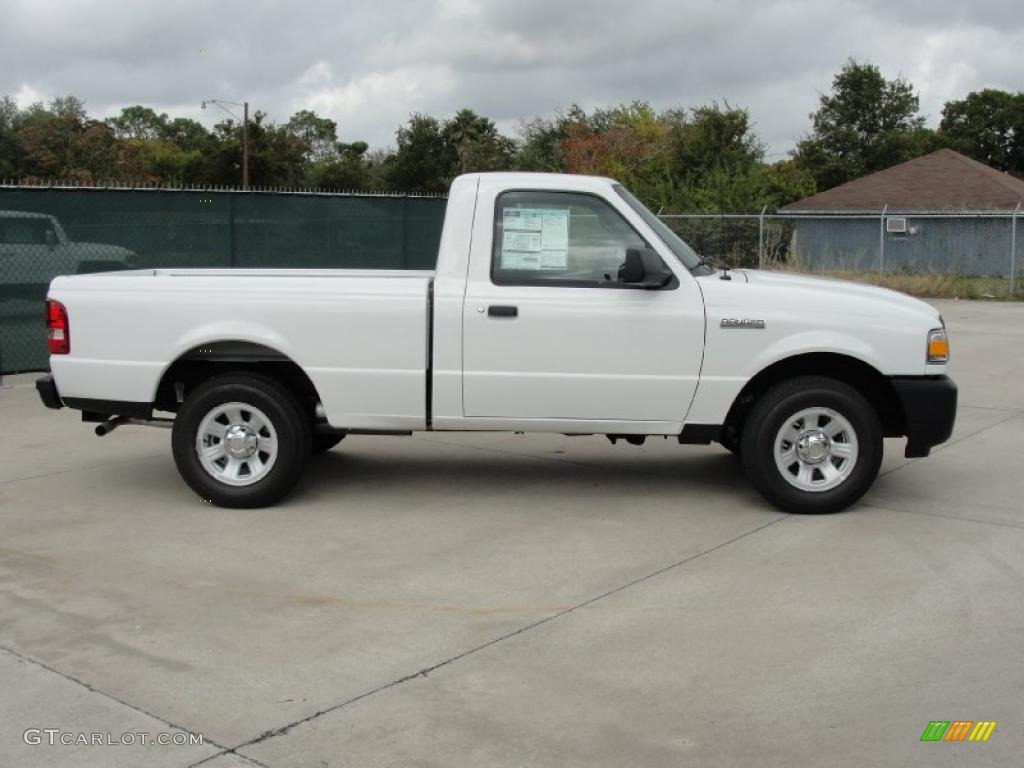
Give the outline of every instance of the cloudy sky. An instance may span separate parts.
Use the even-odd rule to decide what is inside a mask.
[[[849,56],[877,63],[889,77],[903,73],[920,92],[923,113],[936,124],[944,101],[982,87],[1024,90],[1024,18],[1018,2],[973,0],[808,0],[753,2],[670,0],[339,0],[308,2],[277,0],[160,0],[0,0],[0,94],[13,94],[22,105],[66,93],[85,98],[90,114],[109,117],[125,105],[138,103],[212,124],[219,115],[198,110],[201,99],[212,97],[248,102],[280,122],[304,107],[337,120],[341,140],[366,140],[376,147],[391,145],[396,127],[415,110],[445,117],[464,105],[494,119],[503,130],[513,133],[521,119],[550,114],[575,102],[588,108],[640,99],[660,106],[694,106],[717,100],[748,107],[770,154],[784,154],[808,128],[807,114]]]

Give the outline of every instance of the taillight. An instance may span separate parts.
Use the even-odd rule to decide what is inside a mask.
[[[69,322],[66,308],[60,301],[46,299],[45,312],[47,332],[47,344],[50,354],[68,354],[70,350]]]

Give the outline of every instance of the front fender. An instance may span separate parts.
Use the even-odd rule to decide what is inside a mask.
[[[854,358],[878,370],[882,370],[883,362],[878,351],[864,340],[853,335],[833,330],[812,330],[793,334],[775,340],[767,345],[752,359],[746,372],[748,379],[777,362],[800,355],[815,353],[825,353],[838,354]]]
[[[836,329],[814,329],[794,331],[769,320],[764,328],[723,328],[709,319],[705,356],[697,391],[686,418],[687,423],[722,424],[734,401],[748,381],[767,368],[784,360],[808,354],[825,353],[850,357],[883,373],[886,353],[859,336]]]

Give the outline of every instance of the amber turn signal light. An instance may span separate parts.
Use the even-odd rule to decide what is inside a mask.
[[[944,328],[930,330],[928,337],[927,352],[927,363],[944,363],[948,361],[949,357],[949,342]]]

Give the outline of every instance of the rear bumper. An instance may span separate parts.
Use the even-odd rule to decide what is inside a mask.
[[[82,420],[90,422],[105,421],[114,416],[147,419],[152,418],[153,403],[114,401],[67,397],[63,399],[58,390],[52,373],[36,379],[36,388],[42,402],[47,408],[56,409],[67,407],[82,411]]]
[[[892,378],[892,383],[901,403],[904,415],[907,440],[905,456],[911,458],[928,456],[932,446],[945,442],[951,436],[955,421],[958,389],[955,383],[947,376]]]
[[[37,379],[35,385],[38,393],[42,402],[47,408],[56,409],[62,408],[63,404],[61,400],[52,374],[48,374]]]

